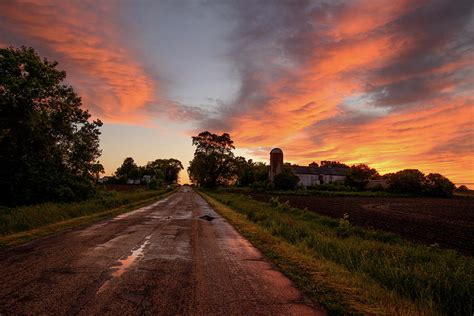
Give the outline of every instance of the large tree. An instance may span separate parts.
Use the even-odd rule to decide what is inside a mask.
[[[395,173],[387,175],[388,179],[389,190],[399,193],[422,194],[424,190],[425,175],[417,169],[405,169]]]
[[[91,114],[81,108],[81,99],[74,91],[72,87],[63,83],[67,73],[56,68],[58,63],[43,59],[31,48],[22,47],[18,49],[10,47],[0,49],[0,189],[2,196],[0,203],[5,204],[31,203],[52,200],[70,200],[86,198],[94,192],[93,184],[98,172],[102,170],[97,160],[101,153],[99,146],[99,128],[102,124],[101,120],[90,121]]]
[[[218,135],[205,131],[196,136],[192,137],[192,143],[196,148],[193,159],[190,164],[188,171],[191,181],[200,185],[207,187],[214,187],[220,184],[225,184],[235,180],[234,155],[232,151],[235,148],[229,134],[225,133]]]
[[[262,162],[255,162],[251,159],[247,160],[243,157],[240,156],[235,158],[234,166],[237,177],[237,184],[240,186],[249,186],[256,182],[265,182],[268,178],[269,166]]]
[[[348,175],[346,179],[346,184],[359,189],[363,189],[367,184],[369,180],[379,175],[376,169],[372,168],[365,164],[360,164],[356,165],[352,165],[349,170]]]

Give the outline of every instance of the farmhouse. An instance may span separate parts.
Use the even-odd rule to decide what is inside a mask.
[[[315,185],[331,183],[344,181],[349,171],[347,167],[328,167],[326,166],[320,167],[313,163],[308,166],[293,165],[289,166],[291,172],[299,178],[299,184],[305,187]],[[275,176],[283,171],[284,162],[283,161],[283,151],[279,148],[273,148],[270,153],[270,163],[269,180],[273,181]]]

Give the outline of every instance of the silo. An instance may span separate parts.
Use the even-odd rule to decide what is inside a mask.
[[[283,151],[279,148],[275,148],[271,150],[270,155],[270,165],[269,180],[273,182],[275,175],[276,175],[282,172],[283,168]]]

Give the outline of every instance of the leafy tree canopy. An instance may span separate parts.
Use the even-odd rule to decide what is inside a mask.
[[[140,170],[139,168],[132,157],[128,157],[126,158],[125,158],[121,166],[116,170],[115,175],[119,180],[125,181],[129,179],[138,179],[140,176]]]
[[[53,200],[62,200],[67,201],[85,198],[94,193],[94,182],[98,172],[104,171],[97,160],[101,153],[99,146],[99,128],[102,124],[101,120],[89,121],[91,116],[87,110],[81,109],[81,99],[74,91],[72,87],[64,84],[66,73],[57,69],[58,63],[43,59],[31,48],[22,47],[18,49],[11,47],[0,49],[0,162],[2,166],[0,173],[0,189],[2,193],[1,204],[25,204]]]
[[[400,193],[404,193],[419,194],[423,193],[424,174],[420,171],[416,169],[405,169],[392,174],[388,174],[388,180],[389,190]]]
[[[357,165],[352,165],[349,170],[349,173],[346,179],[346,184],[350,186],[355,187],[359,189],[363,189],[369,180],[379,175],[376,169],[372,168],[365,164],[359,164]]]
[[[341,162],[337,161],[330,161],[324,160],[326,161],[321,161],[320,166],[323,167],[330,167],[334,168],[337,167],[342,167],[349,168],[349,166]]]
[[[448,179],[440,174],[435,173],[431,173],[426,176],[425,181],[425,191],[428,195],[435,196],[451,196],[453,192],[456,188],[454,184]]]
[[[179,172],[184,169],[182,164],[179,160],[171,158],[172,159],[157,159],[153,161],[148,163],[145,167],[145,173],[154,176],[158,174],[162,173],[163,179],[168,184],[174,183],[178,181]]]
[[[235,166],[235,172],[237,176],[237,184],[240,186],[247,186],[251,185],[256,182],[264,182],[268,180],[269,166],[262,162],[255,162],[251,159],[247,160],[243,157],[240,156],[235,158],[234,164]]]
[[[144,166],[138,166],[135,162],[133,158],[129,157],[124,160],[124,161],[120,167],[116,170],[115,174],[116,180],[120,183],[125,183],[128,179],[137,180],[141,180],[146,175],[151,176],[154,180],[159,180],[158,183],[166,183],[171,184],[177,182],[179,173],[183,168],[182,163],[178,160],[173,158],[167,159],[157,159],[148,163]]]
[[[200,185],[207,187],[214,187],[220,184],[226,184],[235,180],[236,175],[234,161],[234,155],[232,151],[235,148],[229,134],[225,133],[218,135],[205,131],[196,136],[192,137],[192,143],[196,148],[193,159],[190,163],[188,171],[191,181]]]

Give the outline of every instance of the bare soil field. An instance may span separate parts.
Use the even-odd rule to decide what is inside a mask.
[[[282,195],[273,195],[265,193],[252,193],[251,196],[256,200],[268,202],[271,196],[278,196],[281,202],[289,201],[290,205],[299,208],[307,208],[312,211],[334,218],[341,218],[345,213],[349,214],[349,221],[355,225],[392,232],[404,238],[431,245],[435,243],[442,247],[455,249],[467,255],[474,255],[474,198],[438,198],[416,197],[411,198],[405,197],[344,197]]]

